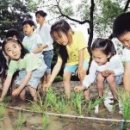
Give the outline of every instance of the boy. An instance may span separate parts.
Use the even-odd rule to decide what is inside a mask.
[[[128,91],[130,91],[130,12],[126,12],[128,13],[123,13],[116,18],[113,25],[113,31],[114,37],[117,37],[120,42],[121,40],[121,44],[122,43],[124,47],[123,52],[123,58],[125,65],[124,63],[125,70],[124,68],[125,73],[124,71],[124,76],[123,80],[125,89]]]
[[[40,58],[42,55],[42,53],[43,49],[47,47],[47,45],[43,44],[42,41],[41,37],[34,31],[35,29],[35,25],[33,21],[31,20],[28,20],[24,21],[22,25],[23,27],[23,31],[25,36],[22,42],[24,46],[28,51],[38,55]]]

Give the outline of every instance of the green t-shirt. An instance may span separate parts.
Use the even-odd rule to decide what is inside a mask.
[[[32,71],[40,67],[43,63],[41,59],[36,56],[36,55],[32,53],[29,53],[25,55],[24,58],[17,61],[13,60],[10,61],[9,65],[8,74],[9,76],[13,76],[14,73],[19,70],[26,70],[28,72]]]

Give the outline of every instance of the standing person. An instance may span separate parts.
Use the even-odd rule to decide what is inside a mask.
[[[113,25],[113,35],[118,38],[118,39],[122,44],[124,47],[123,52],[124,68],[125,66],[124,76],[123,80],[125,89],[126,90],[130,92],[130,56],[129,58],[130,54],[130,12],[125,12],[127,13],[123,13],[116,18]]]
[[[71,75],[76,72],[77,72],[79,78],[81,82],[86,74],[87,68],[88,70],[89,58],[89,54],[87,50],[87,45],[85,41],[85,39],[82,33],[77,31],[73,31],[69,24],[64,20],[61,20],[57,22],[53,24],[53,25],[51,28],[51,34],[53,39],[59,46],[59,54],[57,62],[53,69],[50,79],[46,86],[47,87],[51,86],[51,85],[59,71],[60,71],[62,64],[64,67],[63,82],[64,84],[65,94],[67,98],[70,98],[71,87],[70,85]],[[85,94],[86,99],[88,99],[88,90]]]
[[[33,21],[31,20],[25,20],[22,25],[23,27],[23,31],[25,36],[22,42],[23,45],[28,51],[38,55],[39,57],[43,59],[42,54],[43,49],[47,47],[42,41],[41,38],[38,33],[35,32],[35,25]]]
[[[85,76],[84,80],[83,81],[83,85],[79,86],[77,86],[73,89],[77,92],[82,91],[89,88],[88,87],[96,80],[96,84],[98,91],[98,93],[99,97],[103,97],[104,89],[104,81],[107,81],[109,85],[111,91],[113,95],[114,100],[117,100],[116,87],[119,84],[121,84],[123,76],[124,69],[123,66],[122,62],[120,58],[116,53],[114,46],[114,44],[109,39],[105,39],[97,38],[92,45],[91,49],[92,53],[93,60],[92,61],[90,67],[89,74]]]
[[[44,49],[43,50],[44,60],[47,66],[47,70],[45,76],[44,75],[43,87],[44,89],[44,84],[48,82],[51,74],[51,64],[53,56],[53,41],[50,34],[50,30],[51,26],[47,23],[46,19],[47,13],[43,12],[45,11],[40,10],[35,13],[37,23],[41,26],[37,29],[38,34],[41,36],[42,42],[46,44],[48,46]]]
[[[4,41],[2,45],[2,48],[5,53],[10,59],[9,67],[6,79],[3,86],[2,94],[0,100],[0,101],[4,101],[3,100],[6,95],[11,83],[12,79],[13,76],[16,71],[19,70],[19,74],[15,81],[17,88],[14,89],[12,93],[13,96],[17,96],[19,95],[22,100],[25,100],[25,95],[26,91],[29,91],[31,95],[32,96],[34,101],[37,101],[37,97],[36,90],[42,76],[43,76],[46,69],[46,65],[42,62],[42,60],[35,55],[31,53],[28,53],[28,52],[23,46],[20,41],[16,40],[12,39],[14,38],[9,38]]]

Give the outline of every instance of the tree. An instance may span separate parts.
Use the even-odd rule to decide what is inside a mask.
[[[108,37],[111,33],[112,24],[115,17],[116,17],[122,12],[127,10],[129,6],[129,2],[130,0],[125,1],[119,0],[81,0],[75,10],[73,10],[72,5],[73,4],[71,0],[55,0],[55,2],[51,0],[48,1],[52,4],[49,4],[48,9],[48,10],[52,11],[50,13],[56,14],[52,16],[54,16],[59,19],[59,18],[63,17],[70,20],[80,24],[88,23],[89,25],[89,46],[91,46],[91,43],[93,39],[93,33],[94,31],[96,35],[102,37]],[[123,6],[124,5],[126,6]],[[46,7],[47,9],[47,6]]]
[[[28,12],[33,10],[36,9],[37,5],[36,7],[36,3],[34,3],[30,0],[26,2],[26,1],[24,2],[20,0],[1,0],[0,3],[0,34],[1,38],[4,38],[5,36],[6,31],[11,28],[14,28],[18,30],[19,31],[21,31],[22,27],[21,29],[21,25],[27,14],[28,17]]]

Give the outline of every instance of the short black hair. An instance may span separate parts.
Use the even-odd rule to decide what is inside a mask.
[[[7,38],[11,37],[16,36],[18,40],[19,38],[19,34],[17,30],[15,29],[9,29],[6,34],[6,38]]]
[[[35,14],[36,17],[38,14],[43,17],[46,17],[47,15],[47,13],[42,10],[38,10]]]
[[[111,56],[115,55],[116,53],[115,47],[112,41],[109,39],[97,38],[93,43],[91,49],[92,51],[96,49],[101,49],[104,54],[107,55],[111,54]]]
[[[29,20],[25,20],[22,24],[23,27],[25,25],[28,24],[31,26],[35,26],[35,22],[34,24],[33,20],[27,19]]]
[[[130,12],[125,12],[127,13],[123,13],[116,18],[113,25],[113,33],[114,37],[119,37],[125,33],[130,31]]]

